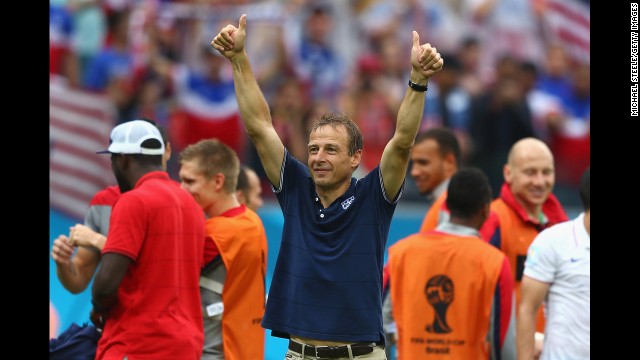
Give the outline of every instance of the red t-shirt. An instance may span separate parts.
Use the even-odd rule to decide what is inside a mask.
[[[125,355],[137,359],[200,359],[204,341],[199,283],[200,271],[203,264],[203,257],[205,220],[201,209],[189,193],[182,189],[163,172],[147,173],[139,180],[134,189],[123,194],[113,208],[107,242],[102,253],[115,253],[130,257],[133,261],[118,288],[118,302],[110,311],[97,351],[96,359],[122,359]]]

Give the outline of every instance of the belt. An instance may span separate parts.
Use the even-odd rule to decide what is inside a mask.
[[[348,347],[346,345],[340,346],[318,346],[304,345],[304,355],[311,356],[318,358],[336,358],[349,357]],[[352,350],[352,356],[358,356],[371,353],[376,345],[373,342],[373,345],[355,344],[350,345]],[[302,344],[290,340],[288,348],[293,351],[302,354]]]

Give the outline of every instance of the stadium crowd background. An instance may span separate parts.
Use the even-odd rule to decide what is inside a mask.
[[[50,0],[50,76],[51,90],[50,111],[51,155],[50,242],[78,221],[94,191],[115,182],[107,163],[90,153],[107,145],[109,129],[118,123],[141,117],[153,118],[168,130],[174,154],[168,170],[172,178],[177,179],[177,154],[187,145],[208,137],[218,137],[236,150],[242,162],[256,169],[262,180],[266,206],[259,211],[269,238],[269,275],[277,257],[282,217],[254,149],[240,123],[229,63],[208,47],[219,28],[228,23],[236,24],[243,12],[251,19],[247,49],[261,86],[272,110],[273,122],[286,146],[297,158],[305,162],[308,131],[314,117],[328,111],[346,112],[357,122],[364,136],[364,158],[356,176],[361,177],[374,167],[394,129],[395,115],[407,85],[411,29],[420,32],[422,41],[433,43],[446,60],[444,70],[430,82],[421,128],[445,126],[454,130],[463,148],[463,165],[478,166],[488,174],[495,195],[499,193],[507,151],[517,140],[531,135],[545,141],[554,153],[556,165],[555,193],[572,218],[579,206],[577,183],[590,161],[589,1],[575,0],[267,0],[261,1],[239,0]],[[60,286],[55,274],[55,265],[50,261],[50,300],[56,310],[58,333],[74,322],[89,321],[89,291],[72,296]],[[418,230],[428,204],[409,178],[391,229],[389,244]],[[286,346],[267,336],[267,355],[279,346]],[[90,177],[81,173],[88,168],[94,169]],[[66,101],[78,101],[77,105],[59,105]],[[87,153],[83,155],[78,144],[85,144]]]

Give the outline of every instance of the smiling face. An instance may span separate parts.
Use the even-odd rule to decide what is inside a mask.
[[[504,177],[506,182],[510,187],[512,192],[518,201],[524,205],[530,212],[541,207],[551,193],[555,182],[555,178],[553,157],[547,146],[541,141],[534,139],[524,139],[515,144],[509,157],[509,160],[504,169]]]
[[[411,154],[411,165],[410,174],[413,179],[420,194],[425,195],[429,194],[441,183],[447,179],[447,175],[445,171],[445,165],[446,159],[441,153],[437,142],[433,139],[428,139],[414,145]]]
[[[354,155],[349,155],[349,139],[348,134],[344,126],[339,125],[335,128],[329,125],[319,127],[310,133],[308,148],[308,166],[313,180],[318,189],[325,191],[329,191],[343,187],[347,187],[351,180],[353,172],[357,167],[360,161],[361,150],[356,151]]]
[[[205,212],[212,207],[215,202],[216,188],[216,176],[209,179],[206,178],[199,168],[197,159],[194,160],[186,161],[182,161],[179,173],[179,175],[181,182],[181,187],[191,194],[198,204]]]

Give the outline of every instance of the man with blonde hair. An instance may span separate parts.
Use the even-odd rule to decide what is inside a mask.
[[[232,148],[216,139],[207,139],[188,146],[180,154],[180,178],[182,187],[190,193],[208,217],[206,221],[205,266],[200,281],[205,338],[202,360],[264,359],[265,331],[260,325],[264,311],[266,294],[265,281],[267,254],[267,242],[264,226],[255,212],[239,202],[236,196],[237,181],[240,168],[238,156]]]

